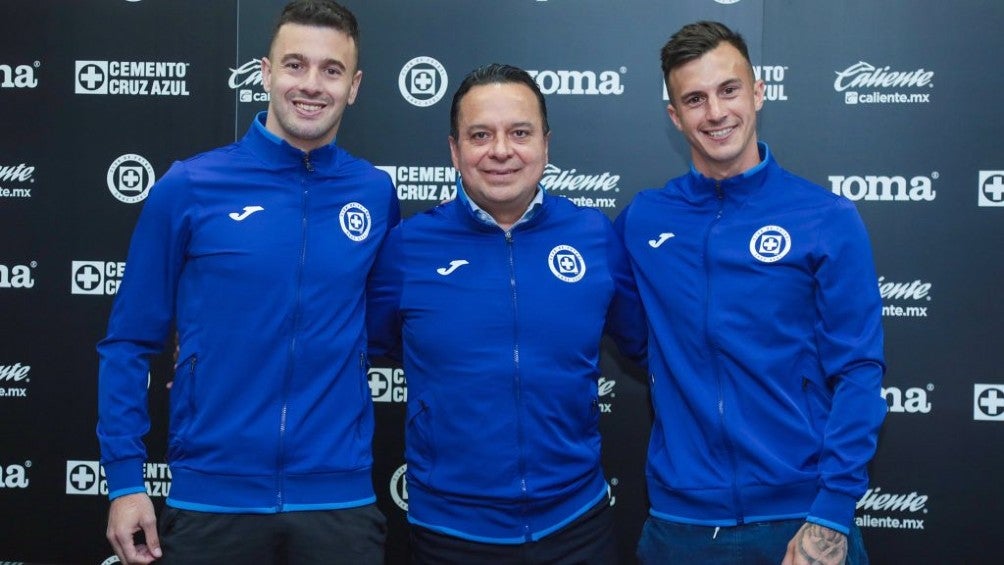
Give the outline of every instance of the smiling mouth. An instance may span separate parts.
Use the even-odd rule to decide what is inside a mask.
[[[299,110],[304,113],[316,113],[323,109],[325,105],[320,103],[300,102],[294,102],[293,106]]]
[[[487,175],[496,177],[512,175],[518,171],[515,169],[507,169],[503,170],[485,171]]]
[[[707,136],[714,140],[720,140],[727,137],[738,128],[734,126],[726,128],[721,129],[706,131],[704,132]]]

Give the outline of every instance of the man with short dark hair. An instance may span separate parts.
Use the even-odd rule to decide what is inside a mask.
[[[291,563],[382,564],[385,520],[375,504],[371,475],[373,410],[368,386],[364,312],[365,280],[384,235],[399,219],[398,203],[388,176],[334,144],[345,107],[355,101],[362,74],[358,67],[358,29],[350,11],[330,0],[297,0],[284,7],[267,55],[261,62],[263,83],[271,101],[239,142],[175,163],[152,190],[133,234],[126,273],[111,315],[107,337],[100,344],[98,435],[111,498],[107,536],[120,560],[127,563]],[[174,324],[180,343],[171,396],[168,456],[173,482],[158,528],[142,477],[146,451],[141,438],[150,429],[146,401],[148,357],[162,350]]]
[[[645,326],[627,258],[608,218],[596,209],[580,208],[563,197],[548,195],[539,184],[548,160],[549,130],[544,99],[536,83],[523,69],[496,64],[478,68],[467,76],[453,98],[449,143],[454,167],[459,171],[456,199],[407,220],[391,232],[376,262],[368,295],[370,339],[373,354],[393,352],[401,347],[408,386],[406,450],[412,561],[421,564],[569,563],[607,565],[617,560],[608,490],[600,462],[598,385],[600,341],[605,328],[629,357],[643,357]]]
[[[763,104],[764,84],[755,80],[744,39],[718,22],[699,22],[680,29],[662,49],[662,66],[670,99],[668,115],[690,144],[693,165],[689,174],[670,180],[663,189],[640,192],[615,222],[630,255],[649,321],[651,393],[656,415],[650,441],[647,471],[651,509],[637,551],[643,563],[863,563],[868,561],[853,516],[856,502],[867,489],[867,470],[887,407],[879,392],[884,369],[880,301],[869,241],[853,203],[780,168],[766,144],[757,142],[756,114]]]

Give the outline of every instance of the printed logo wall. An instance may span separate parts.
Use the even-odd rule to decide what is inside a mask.
[[[563,168],[553,163],[548,163],[545,167],[540,183],[549,193],[566,197],[581,206],[612,209],[624,204],[615,195],[621,192],[620,175],[608,171],[590,174],[581,172],[576,168]],[[435,166],[379,165],[378,168],[389,174],[396,188],[399,201],[436,203],[456,198],[457,171],[452,167]]]
[[[856,204],[873,239],[889,366],[880,392],[888,412],[868,490],[857,502],[855,521],[864,531],[872,562],[997,563],[991,543],[1000,524],[986,500],[1004,500],[1004,486],[992,472],[1004,465],[999,449],[1004,419],[1001,360],[994,336],[1004,333],[998,266],[1004,230],[995,210],[1004,209],[1004,171],[995,125],[1004,122],[1004,105],[989,103],[988,93],[1004,90],[1004,74],[991,72],[1004,48],[1004,34],[972,33],[1004,18],[1004,4],[968,0],[917,7],[907,0],[778,3],[761,0],[683,0],[668,10],[656,0],[474,2],[447,0],[438,3],[345,0],[360,18],[363,85],[339,132],[338,143],[390,173],[406,215],[456,196],[456,177],[445,142],[451,96],[468,70],[495,60],[527,68],[545,94],[555,133],[541,184],[551,193],[616,216],[640,189],[687,171],[690,150],[668,118],[657,50],[675,29],[696,19],[718,19],[745,33],[765,97],[758,124],[781,164]],[[22,2],[0,19],[0,98],[7,126],[0,142],[0,302],[7,331],[0,343],[0,426],[18,432],[0,438],[0,562],[116,563],[97,525],[107,520],[107,488],[94,437],[97,360],[94,351],[126,269],[128,238],[147,197],[168,163],[242,137],[253,115],[269,104],[259,71],[280,3],[265,0],[57,2]],[[622,562],[629,563],[647,508],[643,462],[649,413],[645,385],[606,350],[597,389],[606,471],[615,505]],[[388,563],[407,563],[407,489],[402,449],[409,386],[403,369],[376,365],[367,372],[377,418],[374,476],[379,505],[388,518]],[[157,384],[151,390],[153,419],[143,480],[158,509],[170,493],[171,477],[166,461],[166,394]],[[790,227],[765,218],[747,236],[765,228],[743,251],[768,262],[798,244],[783,235]],[[571,280],[595,267],[560,248],[545,272]],[[334,209],[346,237],[374,237],[362,208]],[[652,246],[669,246],[678,228],[669,226],[650,236]],[[59,544],[51,544],[53,507],[61,511]]]

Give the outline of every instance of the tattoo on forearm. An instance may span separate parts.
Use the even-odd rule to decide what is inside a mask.
[[[814,523],[808,523],[800,529],[796,537],[796,545],[798,553],[809,563],[815,565],[841,565],[845,562],[847,551],[847,537],[841,533]]]

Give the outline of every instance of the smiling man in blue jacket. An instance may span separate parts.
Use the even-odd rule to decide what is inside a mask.
[[[546,193],[539,183],[547,163],[549,134],[544,97],[526,71],[495,63],[475,70],[465,78],[453,99],[449,140],[454,167],[460,172],[456,199],[403,222],[389,234],[373,271],[369,295],[370,340],[373,354],[394,353],[403,335],[403,359],[408,388],[406,451],[412,560],[419,564],[574,563],[605,565],[617,561],[607,487],[600,461],[598,389],[600,341],[605,328],[626,354],[639,360],[644,354],[645,325],[627,257],[607,217],[595,209],[580,208],[567,199]]]
[[[630,255],[650,325],[651,394],[656,416],[649,447],[647,470],[651,510],[638,548],[643,563],[867,563],[859,530],[853,524],[854,505],[867,489],[867,469],[887,407],[879,393],[884,370],[880,296],[867,233],[852,203],[782,169],[756,134],[756,113],[763,104],[764,85],[754,78],[744,39],[719,23],[701,22],[683,27],[662,49],[662,68],[670,96],[669,117],[690,143],[693,166],[689,174],[670,180],[663,189],[641,191],[616,221]]]
[[[371,479],[373,411],[368,385],[364,318],[366,278],[384,236],[400,217],[390,178],[333,143],[345,108],[355,100],[360,81],[357,25],[352,13],[330,0],[296,0],[284,8],[262,67],[263,85],[270,95],[269,109],[256,117],[246,135],[235,143],[174,164],[152,190],[134,232],[128,256],[128,268],[110,318],[107,336],[100,344],[98,432],[111,501],[107,535],[121,561],[146,564],[161,557],[166,563],[307,563],[382,564],[385,521],[375,503]],[[147,402],[148,357],[161,351],[174,323],[179,336],[179,353],[171,391],[168,454],[173,483],[158,529],[142,475],[146,452],[141,438],[149,429]],[[135,544],[133,534],[145,533],[145,543]]]

